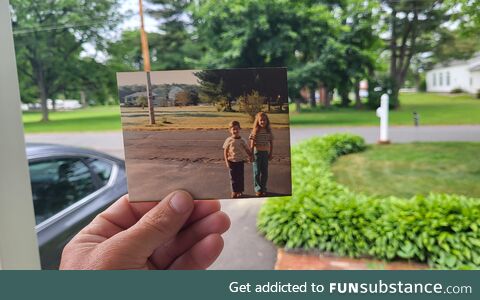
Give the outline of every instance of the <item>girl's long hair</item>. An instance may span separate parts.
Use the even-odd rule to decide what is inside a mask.
[[[256,136],[261,127],[259,124],[260,119],[264,116],[266,119],[266,127],[265,127],[268,133],[272,133],[271,132],[270,122],[268,116],[265,112],[258,112],[255,117],[254,123],[253,124],[253,128],[252,132],[253,136]]]

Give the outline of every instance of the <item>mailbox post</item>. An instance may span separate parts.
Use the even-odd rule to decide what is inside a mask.
[[[378,143],[381,144],[389,144],[390,142],[388,136],[388,124],[389,102],[389,98],[388,94],[384,93],[381,97],[381,103],[380,107],[378,107],[376,111],[376,115],[380,118],[380,135]]]

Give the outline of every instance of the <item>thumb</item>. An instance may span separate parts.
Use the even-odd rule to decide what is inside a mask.
[[[178,233],[187,220],[193,210],[194,205],[193,200],[190,194],[184,191],[177,191],[170,194],[166,197],[149,211],[135,224],[117,236],[121,240],[123,245],[129,245],[130,250],[137,255],[147,257],[151,256],[155,249],[171,239]]]

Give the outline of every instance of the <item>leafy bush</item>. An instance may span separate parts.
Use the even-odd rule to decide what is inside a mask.
[[[237,99],[237,103],[238,101],[240,107],[240,111],[247,113],[249,116],[251,121],[253,122],[257,113],[261,111],[262,111],[263,106],[265,101],[265,97],[261,96],[257,91],[252,91],[251,93],[246,95],[247,96],[239,96]]]
[[[433,194],[426,196],[416,196],[410,199],[402,199],[394,197],[378,198],[352,192],[347,188],[335,182],[329,166],[338,156],[365,150],[365,143],[361,137],[347,134],[336,134],[320,138],[313,138],[292,148],[292,159],[293,197],[270,198],[260,210],[257,226],[267,239],[279,246],[294,248],[314,249],[354,257],[372,256],[386,260],[405,259],[426,262],[432,267],[441,268],[480,268],[480,200],[457,195]]]
[[[463,89],[459,88],[455,88],[451,90],[450,93],[453,94],[464,93],[465,91]]]
[[[426,79],[424,76],[420,81],[418,88],[419,92],[426,92],[427,90],[427,84]]]
[[[141,96],[137,98],[136,101],[135,100],[137,106],[141,106],[143,110],[147,105],[148,107],[148,100],[146,96]]]
[[[222,112],[229,111],[229,103],[227,98],[223,96],[221,98],[220,96],[216,103],[215,104],[216,109],[218,112]]]

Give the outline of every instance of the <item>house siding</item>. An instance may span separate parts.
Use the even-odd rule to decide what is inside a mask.
[[[429,71],[426,74],[427,92],[443,92],[448,93],[455,89],[459,88],[469,93],[474,94],[480,89],[480,71],[470,71],[471,68],[479,64],[480,64],[480,56],[476,56],[475,58],[465,61],[465,63],[451,66],[446,66],[444,67],[440,66]],[[447,81],[447,77],[449,77],[449,81]]]

